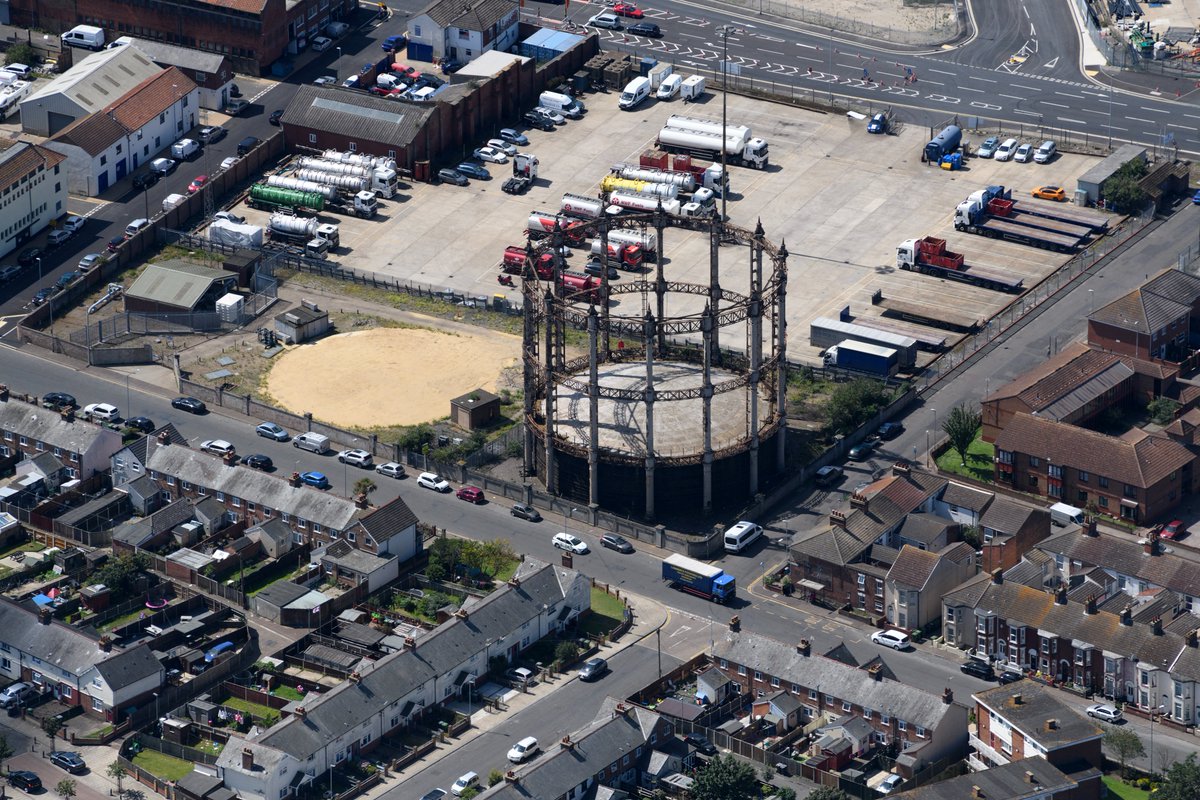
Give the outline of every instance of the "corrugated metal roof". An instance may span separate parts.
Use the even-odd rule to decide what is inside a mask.
[[[232,276],[227,272],[202,266],[180,263],[150,264],[126,291],[126,296],[187,308],[194,306],[214,282]]]
[[[407,147],[433,111],[432,105],[420,105],[394,100],[387,100],[340,87],[307,86],[301,86],[287,107],[281,121],[282,125],[326,132],[355,139],[391,145],[396,148]]]

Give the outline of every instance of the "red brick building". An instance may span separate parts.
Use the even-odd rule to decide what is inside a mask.
[[[1194,349],[1191,341],[1200,334],[1200,279],[1174,269],[1167,269],[1137,289],[1090,314],[1088,318],[1088,343],[1094,347],[1110,352],[1146,360],[1159,359],[1174,363],[1186,362]]]

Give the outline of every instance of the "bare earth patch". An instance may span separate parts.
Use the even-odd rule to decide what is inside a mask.
[[[480,335],[453,334],[420,328],[378,328],[330,336],[310,345],[299,346],[278,357],[267,378],[266,389],[278,404],[296,413],[310,412],[318,419],[348,428],[419,424],[449,415],[451,399],[474,389],[493,390],[503,370],[519,362],[520,338],[491,331]]]

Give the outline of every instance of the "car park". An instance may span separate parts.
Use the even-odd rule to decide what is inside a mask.
[[[228,130],[221,126],[205,126],[200,129],[197,137],[203,144],[213,144],[222,140],[228,134]]]
[[[125,426],[132,429],[137,430],[143,433],[150,433],[154,431],[156,427],[152,420],[144,416],[139,416],[125,420]]]
[[[38,775],[32,771],[24,770],[13,770],[8,773],[8,781],[11,786],[27,792],[32,792],[42,790],[42,783]]]
[[[997,149],[994,154],[994,160],[999,161],[1009,161],[1012,157],[1018,145],[1017,140],[1011,138],[1004,141]]]
[[[314,52],[323,52],[329,48],[332,44],[332,39],[322,36],[317,36],[311,40],[311,47]]]
[[[498,136],[503,142],[514,145],[521,146],[528,146],[530,143],[529,139],[524,135],[511,128],[504,128],[499,131]]]
[[[863,461],[870,457],[874,450],[877,442],[873,440],[868,440],[858,444],[851,448],[848,454],[849,459],[853,461]]]
[[[161,177],[171,174],[177,166],[177,161],[167,158],[157,158],[151,161],[150,169],[156,173]]]
[[[373,467],[373,456],[368,452],[361,449],[348,449],[339,452],[337,457],[339,462],[365,468],[369,468]]]
[[[515,157],[518,151],[515,145],[506,141],[501,138],[491,138],[486,142],[486,146],[498,151],[509,157]]]
[[[1023,143],[1017,149],[1013,157],[1014,161],[1021,163],[1027,163],[1032,160],[1033,154],[1033,145],[1030,143]]]
[[[1054,141],[1047,140],[1040,145],[1034,154],[1033,158],[1036,163],[1047,163],[1053,159],[1056,154],[1056,145]]]
[[[890,440],[895,438],[901,434],[905,429],[903,423],[893,422],[885,422],[877,429],[877,436],[882,440]]]
[[[281,119],[284,113],[284,109],[276,109],[269,115],[268,120],[269,124],[276,126],[280,125]]]
[[[539,747],[538,740],[531,736],[523,738],[514,744],[509,750],[507,754],[507,759],[513,763],[522,763],[538,751]]]
[[[469,178],[481,180],[490,180],[491,176],[487,169],[482,165],[469,162],[465,162],[458,164],[455,168],[456,170]]]
[[[508,155],[500,150],[490,146],[486,146],[475,149],[473,153],[474,158],[487,162],[503,164],[508,162]]]
[[[200,175],[193,179],[187,188],[188,193],[191,194],[199,191],[205,187],[208,183],[209,179],[207,175]]]
[[[52,751],[49,756],[50,762],[71,774],[81,774],[87,770],[86,764],[79,753],[70,751]]]
[[[555,129],[555,124],[541,115],[531,111],[525,112],[522,116],[523,121],[531,126],[544,131],[551,131]]]
[[[903,779],[899,774],[890,774],[876,786],[876,792],[882,795],[892,794],[903,782]]]
[[[900,651],[906,650],[911,647],[911,641],[908,635],[900,631],[889,629],[874,632],[871,636],[871,642]]]
[[[1041,186],[1031,190],[1031,196],[1037,198],[1061,202],[1067,200],[1066,192],[1062,187],[1056,186]]]
[[[589,682],[598,679],[608,672],[609,668],[607,661],[600,657],[594,657],[585,662],[579,673],[579,677],[581,681]]]
[[[224,440],[216,439],[218,440],[205,440],[199,445],[199,449],[206,452],[223,457],[235,454],[236,450],[233,444]]]
[[[82,414],[85,418],[88,418],[101,421],[112,422],[119,419],[119,412],[118,408],[110,404],[104,403],[93,403],[84,407]]]
[[[478,487],[470,485],[465,485],[456,492],[456,497],[462,500],[477,504],[485,503],[485,497],[483,491]]]
[[[273,469],[273,462],[271,458],[263,454],[251,454],[246,456],[242,459],[242,463],[250,468],[265,471],[269,471]]]
[[[306,471],[300,474],[300,481],[306,485],[321,489],[327,489],[331,488],[331,484],[328,479],[323,473],[316,471]]]
[[[976,156],[980,158],[990,158],[994,156],[1000,144],[1000,140],[998,136],[991,136],[984,141],[976,151]]]
[[[587,21],[586,25],[599,28],[616,29],[621,29],[621,22],[619,17],[615,14],[608,11],[597,13]]]
[[[397,479],[404,478],[406,474],[404,466],[396,462],[387,462],[377,466],[375,470],[378,474]]]
[[[1123,720],[1120,710],[1110,704],[1101,703],[1097,704],[1089,705],[1086,710],[1087,716],[1111,723],[1116,723]]]
[[[540,522],[542,518],[541,514],[533,507],[524,503],[515,503],[511,509],[511,516],[526,520],[532,522]]]
[[[684,736],[684,742],[693,747],[702,754],[709,756],[715,756],[718,752],[716,747],[705,737],[698,733],[693,732]]]
[[[206,405],[198,399],[186,396],[183,396],[172,399],[171,406],[176,409],[187,411],[194,414],[200,414],[206,412]]]
[[[814,481],[818,487],[825,488],[829,488],[841,481],[844,476],[844,472],[841,468],[834,466],[826,466],[820,468],[817,472]]]
[[[973,676],[982,680],[995,680],[995,675],[993,669],[990,664],[981,660],[972,658],[960,666],[960,671],[967,675]]]
[[[51,392],[42,396],[42,403],[43,407],[54,409],[64,409],[73,408],[77,406],[76,399],[72,395],[61,392]]]
[[[623,553],[633,553],[634,549],[631,543],[623,537],[616,534],[608,533],[601,536],[600,543],[603,547]]]
[[[85,272],[97,266],[104,258],[103,254],[95,253],[88,253],[78,263],[77,265],[79,269]]]
[[[434,473],[426,472],[422,472],[418,477],[416,482],[418,486],[442,493],[447,493],[451,491],[451,487],[448,481]]]
[[[552,540],[554,547],[574,553],[579,554],[585,554],[589,551],[587,544],[573,535],[566,532],[560,532],[555,534]]]
[[[628,27],[627,32],[631,34],[653,38],[661,38],[663,35],[659,26],[653,23],[639,22]]]
[[[443,168],[438,171],[437,175],[440,181],[453,184],[459,186],[465,186],[469,185],[469,181],[467,177],[457,170],[448,168]]]
[[[566,123],[566,118],[561,114],[554,110],[541,106],[533,108],[533,113],[537,114],[557,125],[562,125]]]

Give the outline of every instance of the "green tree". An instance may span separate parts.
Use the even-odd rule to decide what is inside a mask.
[[[1175,415],[1180,407],[1180,404],[1170,398],[1162,397],[1158,397],[1148,402],[1146,408],[1147,413],[1155,423],[1162,425],[1168,424],[1174,420]]]
[[[1200,796],[1200,766],[1195,753],[1190,753],[1184,761],[1177,761],[1166,771],[1163,782],[1155,796],[1156,800],[1194,800]]]
[[[949,439],[951,447],[958,453],[962,461],[962,466],[966,465],[968,449],[975,438],[982,421],[980,412],[962,403],[953,408],[942,424],[942,428]]]
[[[481,546],[481,560],[484,570],[490,577],[494,577],[507,564],[518,559],[510,541],[506,539],[497,539],[483,542]]]
[[[804,800],[852,800],[848,794],[843,790],[839,788],[826,786],[822,786],[807,795]]]
[[[64,723],[58,715],[51,715],[42,719],[41,724],[42,730],[53,740],[54,738],[62,728]]]
[[[795,790],[789,787],[773,787],[774,794],[778,800],[796,800],[796,794]],[[850,798],[846,797],[846,800],[851,800]]]
[[[471,800],[477,796],[481,791],[480,787],[474,786],[475,787],[470,787],[462,791],[460,795],[461,800]]]
[[[429,550],[429,559],[426,574],[430,579],[440,581],[452,578],[457,564],[459,563],[461,547],[463,540],[442,536],[435,539]]]
[[[697,772],[691,794],[693,800],[730,800],[730,798],[749,798],[758,796],[759,781],[753,767],[730,755],[715,757]]]
[[[0,734],[0,763],[2,763],[13,756],[14,752],[6,737]]]
[[[354,482],[353,490],[355,494],[365,496],[375,491],[377,487],[376,483],[369,477],[363,477]]]
[[[1101,193],[1107,203],[1111,206],[1124,211],[1139,209],[1145,202],[1147,198],[1146,194],[1137,182],[1147,173],[1147,165],[1141,159],[1136,159],[1120,167],[1112,176],[1103,183]]]
[[[66,800],[70,800],[77,795],[77,785],[75,780],[69,779],[62,779],[56,784],[54,792]]]
[[[579,647],[574,641],[566,640],[559,643],[555,649],[555,660],[563,667],[572,663],[578,658],[579,652]]]
[[[41,59],[36,50],[30,44],[22,43],[9,48],[5,53],[5,65],[18,64],[34,65],[39,63]]]
[[[960,530],[963,541],[971,545],[974,550],[979,550],[982,543],[982,540],[977,526],[971,525],[962,525]]]
[[[839,384],[833,389],[828,402],[829,426],[832,432],[846,434],[856,429],[887,405],[890,399],[888,391],[881,383],[867,379],[857,379],[849,382]]]
[[[488,787],[494,786],[504,780],[504,774],[498,769],[493,769],[488,773],[487,782]]]
[[[118,797],[123,794],[122,780],[128,774],[126,769],[119,761],[115,761],[110,764],[106,770],[107,776],[114,779],[117,783],[118,789]]]
[[[111,557],[97,573],[96,582],[109,587],[114,597],[126,596],[132,594],[136,578],[148,568],[150,562],[148,556],[141,552]]]
[[[1129,759],[1145,756],[1145,750],[1142,742],[1138,735],[1131,728],[1123,727],[1107,726],[1103,738],[1103,743],[1111,752],[1117,756],[1122,776],[1126,776],[1126,764]]]

